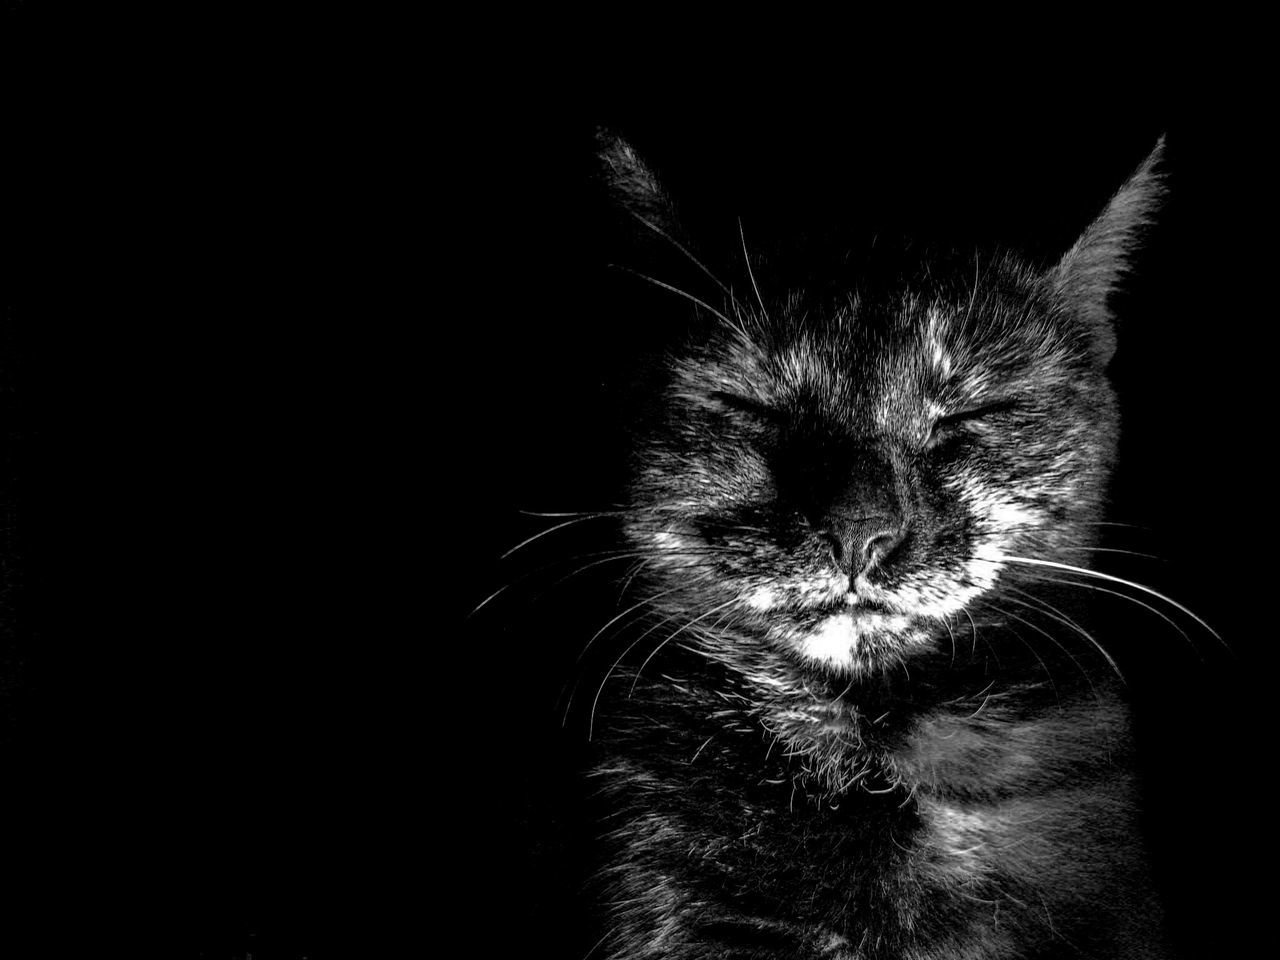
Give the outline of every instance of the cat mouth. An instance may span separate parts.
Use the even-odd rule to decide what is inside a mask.
[[[904,609],[879,599],[859,595],[851,591],[841,598],[827,602],[816,608],[815,612],[824,617],[843,615],[850,617],[854,622],[904,615]]]
[[[851,613],[856,619],[862,614],[879,614],[884,615],[901,613],[901,611],[880,600],[871,598],[859,597],[856,593],[849,592],[845,597],[842,604],[835,605],[833,609]]]
[[[911,616],[912,611],[889,598],[881,598],[861,590],[829,591],[818,597],[807,597],[780,599],[768,589],[758,591],[747,599],[747,604],[758,612],[772,612],[774,616],[798,618],[805,621],[822,620],[837,616],[853,622],[870,622]]]

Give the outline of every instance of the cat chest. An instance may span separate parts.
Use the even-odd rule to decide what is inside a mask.
[[[663,913],[680,916],[689,929],[722,937],[735,931],[755,943],[761,930],[771,930],[788,942],[810,944],[820,956],[860,957],[857,944],[951,941],[988,937],[993,924],[1004,920],[999,903],[1007,892],[1023,888],[1016,856],[1044,856],[1035,840],[1018,835],[1017,817],[991,808],[954,805],[894,794],[848,797],[834,805],[791,795],[790,784],[776,784],[782,803],[732,805],[728,791],[718,797],[684,795],[680,809],[652,810],[636,820],[620,874],[659,883],[671,902]],[[629,898],[646,894],[634,883],[624,889]],[[749,801],[770,799],[752,791]]]
[[[978,887],[986,882],[1026,875],[1026,865],[1046,856],[1053,846],[1049,835],[1036,828],[1046,825],[1046,812],[1029,803],[975,805],[893,794],[884,798],[845,797],[841,802],[824,801],[822,810],[798,810],[790,797],[786,806],[767,809],[747,807],[716,822],[713,816],[697,816],[684,832],[692,858],[734,887],[785,900],[801,891],[813,899],[847,899],[853,891]],[[880,799],[892,799],[894,807],[886,810]]]

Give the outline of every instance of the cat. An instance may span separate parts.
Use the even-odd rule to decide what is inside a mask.
[[[1013,257],[874,250],[865,255],[810,242],[760,255],[738,223],[734,284],[707,267],[658,177],[625,140],[601,134],[601,171],[623,217],[648,244],[627,272],[670,299],[669,311],[692,315],[678,343],[635,383],[637,413],[621,432],[630,444],[627,503],[606,515],[621,527],[620,552],[637,561],[622,580],[623,606],[585,644],[615,644],[587,710],[592,779],[608,807],[595,890],[603,919],[593,954],[621,958],[829,957],[834,958],[1167,957],[1160,912],[1143,851],[1126,700],[1092,608],[1121,584],[1089,571],[1118,440],[1117,402],[1105,371],[1117,345],[1109,303],[1160,203],[1162,140],[1071,248],[1044,270]],[[661,262],[664,251],[702,284],[676,283],[641,258]]]

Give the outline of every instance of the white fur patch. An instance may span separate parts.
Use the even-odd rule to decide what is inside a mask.
[[[852,616],[848,614],[839,614],[828,618],[819,625],[818,629],[801,640],[800,651],[807,658],[837,667],[847,667],[852,665],[858,636]]]
[[[691,541],[683,535],[667,530],[644,535],[658,550],[654,560],[665,569],[681,570],[697,566],[699,561],[696,548],[691,550]]]
[[[866,614],[856,617],[852,614],[840,613],[829,617],[819,623],[817,629],[799,638],[799,650],[805,657],[835,668],[852,669],[858,665],[859,640],[880,633],[901,634],[910,626],[911,620],[907,616],[895,614]]]
[[[944,379],[950,378],[952,369],[952,358],[943,343],[940,334],[944,324],[943,317],[937,309],[931,308],[928,315],[928,323],[925,335],[925,341],[932,368]]]

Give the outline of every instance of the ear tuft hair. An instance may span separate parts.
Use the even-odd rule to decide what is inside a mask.
[[[1164,193],[1163,178],[1159,169],[1165,153],[1165,138],[1161,136],[1150,154],[1113,197],[1107,207],[1089,226],[1047,277],[1056,303],[1090,328],[1100,362],[1105,363],[1115,351],[1115,339],[1107,298],[1127,273],[1144,228],[1152,222]]]

